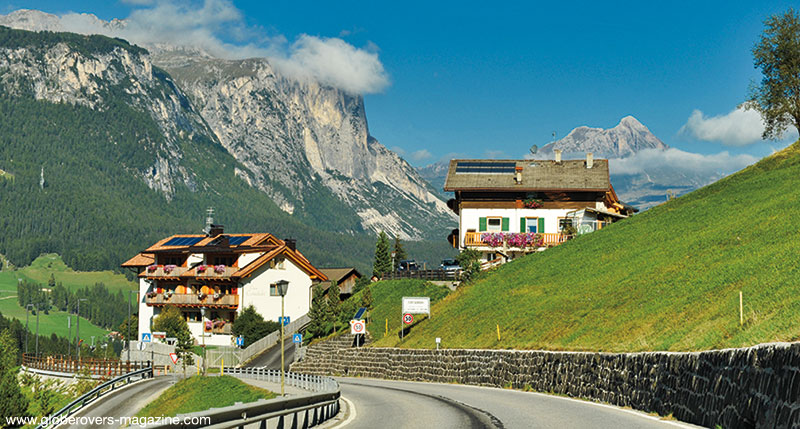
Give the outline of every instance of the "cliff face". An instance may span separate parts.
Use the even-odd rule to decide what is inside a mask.
[[[410,165],[370,136],[362,97],[309,81],[301,82],[284,78],[265,59],[223,60],[175,49],[154,49],[153,61],[167,70],[186,93],[227,150],[247,168],[240,173],[248,182],[267,193],[284,211],[320,221],[320,217],[335,214],[318,212],[321,199],[358,216],[360,229],[371,231],[383,230],[403,238],[422,239],[451,226],[455,218],[441,199]]]

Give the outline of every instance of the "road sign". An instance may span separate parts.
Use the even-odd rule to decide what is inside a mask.
[[[430,314],[430,297],[402,297],[402,312],[405,314]]]
[[[176,353],[169,353],[169,355],[173,363],[173,364],[177,364],[178,356]]]
[[[161,339],[165,339],[166,337],[166,332],[152,332],[152,337],[154,338]]]
[[[242,336],[240,336],[235,338],[235,342],[236,346],[243,347],[244,343],[244,337]]]
[[[297,333],[293,334],[293,343],[302,343],[302,334],[300,333]]]
[[[413,319],[414,319],[412,314],[407,313],[403,315],[403,323],[407,325],[409,325],[413,323]]]
[[[350,321],[351,329],[351,334],[361,334],[365,333],[365,321],[363,320],[352,320]]]
[[[138,346],[137,346],[139,351],[144,351],[146,348],[148,343],[142,342],[138,342]]]
[[[290,322],[290,317],[288,316],[282,317],[284,318],[278,317],[278,319],[279,323],[283,323],[284,326],[287,326]]]
[[[142,337],[141,341],[145,343],[148,343],[152,341],[152,334],[150,333],[142,333],[141,336]]]

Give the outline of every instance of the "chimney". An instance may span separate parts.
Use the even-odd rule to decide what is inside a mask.
[[[589,169],[593,167],[593,153],[591,152],[587,152],[586,155],[586,168]]]
[[[296,239],[285,238],[283,241],[285,242],[287,248],[288,248],[293,251],[297,250],[296,249]]]
[[[561,162],[561,158],[562,152],[560,149],[556,149],[554,150],[555,158],[555,162],[560,164]]]
[[[515,167],[515,180],[518,185],[522,183],[522,173],[523,167],[519,166]]]
[[[209,229],[208,236],[211,237],[215,237],[222,234],[224,231],[224,227],[223,225],[211,224]]]

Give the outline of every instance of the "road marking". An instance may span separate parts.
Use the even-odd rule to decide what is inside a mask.
[[[347,403],[348,411],[348,418],[341,422],[330,427],[329,429],[338,428],[346,426],[354,421],[357,416],[357,412],[354,403],[345,397],[341,395],[341,399]]]

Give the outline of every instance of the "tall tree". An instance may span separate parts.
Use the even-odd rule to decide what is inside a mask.
[[[4,329],[0,335],[0,417],[5,422],[7,417],[18,417],[27,415],[28,400],[22,393],[17,377],[16,364],[19,351],[16,340],[12,335],[9,329]]]
[[[399,267],[399,262],[402,260],[408,259],[408,256],[398,236],[396,236],[394,243],[394,251],[393,266],[395,271],[397,271]]]
[[[327,335],[331,327],[331,316],[329,302],[326,296],[324,288],[321,284],[318,284],[313,287],[312,305],[309,314],[311,321],[306,331],[313,337],[321,337]]]
[[[153,331],[164,331],[167,337],[173,337],[178,338],[180,332],[184,331],[189,332],[188,324],[178,308],[170,306],[168,306],[153,320]]]
[[[744,107],[757,110],[761,115],[766,128],[761,136],[765,139],[780,139],[789,126],[793,126],[800,131],[800,15],[791,8],[782,15],[773,15],[764,22],[765,28],[758,42],[753,49],[754,66],[762,71],[763,76],[760,85],[751,87],[749,100]]]
[[[374,275],[380,278],[392,270],[392,263],[389,249],[390,245],[389,239],[385,233],[381,231],[378,237],[378,240],[376,244],[375,257],[373,267],[373,275]]]
[[[237,336],[244,336],[244,347],[248,347],[252,343],[277,330],[280,329],[280,323],[275,321],[266,321],[261,314],[257,312],[252,304],[244,309],[240,315],[236,318],[232,329],[232,333]]]

